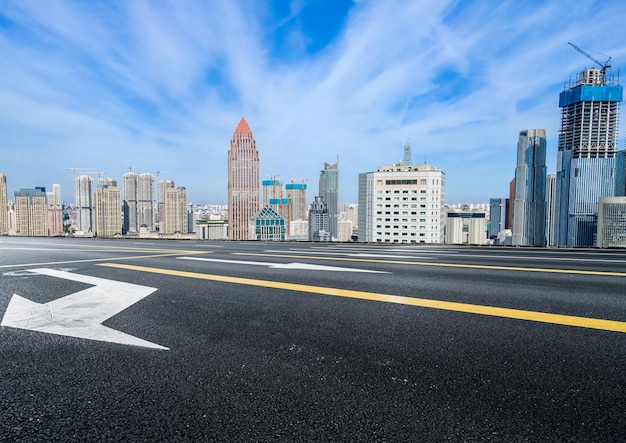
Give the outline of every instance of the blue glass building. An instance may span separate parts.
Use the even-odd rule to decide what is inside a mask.
[[[519,132],[517,155],[517,165],[515,173],[515,194],[513,208],[512,245],[544,246],[546,242],[545,238],[546,208],[545,192],[546,184],[546,129],[528,129]]]

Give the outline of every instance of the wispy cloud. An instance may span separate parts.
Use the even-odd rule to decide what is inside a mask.
[[[416,164],[426,160],[447,173],[447,201],[486,202],[489,197],[506,195],[514,170],[517,131],[535,126],[549,130],[549,164],[554,169],[559,112],[557,98],[565,80],[592,62],[566,45],[568,41],[612,55],[615,69],[626,55],[623,6],[619,1],[582,1],[567,7],[561,1],[509,2],[348,1],[271,3],[249,1],[149,2],[96,3],[60,0],[52,2],[4,2],[0,7],[0,153],[0,170],[7,175],[10,189],[62,183],[64,198],[71,200],[71,177],[66,167],[93,167],[119,179],[130,165],[140,172],[170,171],[162,176],[188,188],[192,202],[226,202],[226,155],[235,125],[244,114],[255,134],[261,155],[262,175],[278,174],[284,179],[309,179],[310,199],[316,191],[320,168],[340,156],[340,200],[356,202],[357,174],[401,159],[403,141],[410,136]]]

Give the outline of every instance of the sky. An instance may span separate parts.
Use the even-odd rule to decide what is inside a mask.
[[[555,172],[560,111],[557,98],[567,81],[595,63],[569,45],[570,41],[603,63],[611,56],[614,73],[626,64],[626,10],[622,0],[537,1],[361,0],[237,0],[131,1],[7,0],[0,2],[0,172],[6,174],[10,200],[15,190],[60,183],[64,200],[73,203],[72,168],[86,168],[119,182],[126,171],[150,172],[187,188],[190,204],[225,204],[227,200],[227,153],[237,124],[243,115],[252,129],[260,155],[262,180],[277,176],[285,182],[307,183],[309,201],[318,193],[319,175],[325,164],[339,162],[339,202],[357,202],[358,175],[402,160],[404,143],[411,140],[413,164],[429,163],[446,173],[446,203],[488,203],[491,197],[507,197],[516,166],[517,139],[520,129],[545,128],[548,134],[547,173]],[[623,124],[617,146],[624,148]]]

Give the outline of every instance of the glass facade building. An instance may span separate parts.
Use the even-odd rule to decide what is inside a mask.
[[[576,84],[569,84],[559,97],[559,105],[561,109],[561,121],[557,159],[556,196],[555,207],[554,244],[564,246],[593,246],[596,240],[598,204],[600,198],[613,196],[615,192],[616,152],[619,106],[622,99],[622,88],[605,69],[589,68],[579,74]]]
[[[545,236],[546,209],[545,205],[546,167],[546,129],[529,129],[519,132],[517,152],[517,165],[515,173],[515,196],[513,208],[512,245],[542,246],[546,245]]]
[[[329,222],[329,226],[328,228],[332,237],[337,237],[338,233],[338,219],[339,215],[338,204],[338,195],[339,179],[338,162],[334,164],[324,163],[324,169],[320,172],[319,187],[319,194],[327,206]]]

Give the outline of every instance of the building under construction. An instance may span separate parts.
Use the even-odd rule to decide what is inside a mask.
[[[579,48],[571,45],[601,67],[588,68],[579,73],[576,82],[568,82],[560,95],[561,119],[557,159],[555,244],[566,246],[594,246],[597,223],[598,204],[600,197],[609,197],[614,195],[615,187],[615,160],[617,148],[619,105],[622,99],[622,87],[619,83],[619,75],[612,75],[610,59],[605,63],[601,63]]]

